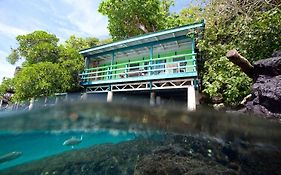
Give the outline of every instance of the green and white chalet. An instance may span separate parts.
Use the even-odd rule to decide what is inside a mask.
[[[196,100],[195,91],[197,84],[198,74],[197,69],[195,47],[195,39],[189,34],[195,31],[204,29],[204,22],[200,23],[196,23],[175,28],[147,34],[87,49],[80,51],[85,59],[85,70],[80,74],[81,80],[80,84],[85,88],[87,94],[94,93],[107,93],[107,100],[111,102],[114,92],[124,92],[143,91],[150,92],[150,102],[155,104],[155,93],[160,91],[169,89],[174,91],[187,89],[187,106],[188,110],[192,110],[196,109]]]

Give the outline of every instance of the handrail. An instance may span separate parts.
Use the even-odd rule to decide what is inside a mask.
[[[166,57],[154,58],[151,60],[149,59],[137,61],[133,61],[124,63],[122,63],[111,65],[102,66],[93,68],[85,69],[84,70],[84,71],[88,71],[102,69],[115,66],[121,66],[129,64],[133,64],[140,63],[148,61],[148,62],[151,61],[156,61],[168,59],[173,58],[181,57],[186,56],[184,57],[189,56],[193,56],[197,54],[195,53],[190,53],[188,54],[183,54],[170,56]]]
[[[117,71],[127,70],[139,68],[147,68],[156,66],[160,66],[165,65],[171,63],[183,63],[192,62],[195,60],[191,59],[189,60],[185,60],[172,62],[166,63],[160,63],[150,64],[138,66],[128,67],[119,68],[110,70],[106,70],[93,72],[89,72],[80,74],[78,75],[86,75],[93,74],[102,73],[110,71],[112,72]],[[148,62],[150,62],[149,60]],[[153,70],[155,70],[154,68]]]
[[[185,65],[187,66],[182,66],[167,68],[162,69],[164,68],[162,68],[150,70],[146,70],[132,71],[131,73],[142,73],[146,72],[144,73],[155,72],[165,70],[172,70],[176,69],[189,68],[193,68],[196,66],[192,65]],[[96,76],[86,77],[80,78],[84,80],[86,79],[97,78],[107,77],[119,75],[125,75],[130,73],[131,72],[124,73],[126,72],[121,72],[123,73],[116,73],[108,75],[100,75]]]
[[[82,80],[103,78],[107,77],[108,79],[112,79],[113,76],[118,76],[118,74],[121,77],[114,77],[114,79],[118,79],[122,77],[121,76],[127,76],[125,77],[132,76],[131,73],[138,74],[135,76],[143,76],[145,75],[140,75],[144,73],[147,74],[146,76],[157,74],[159,74],[159,71],[167,72],[169,70],[177,70],[179,71],[184,68],[186,70],[183,72],[193,72],[195,67],[194,61],[196,60],[192,59],[189,59],[191,60],[186,60],[171,62],[166,63],[150,64],[146,65],[129,67],[114,69],[110,69],[103,71],[90,72],[81,74],[78,75],[80,75]],[[187,63],[189,62],[193,62],[193,64],[191,65],[185,65],[181,66],[180,63]],[[168,64],[175,64],[175,63],[179,66],[171,67],[167,67]],[[155,67],[157,66],[162,66],[161,68],[147,69],[144,68],[150,68]],[[187,69],[189,68],[193,68],[193,71],[188,71]],[[130,69],[140,69],[138,70],[130,71]],[[101,75],[99,75],[106,72],[108,74]],[[121,71],[123,72],[116,73],[116,71]],[[92,76],[92,74],[95,74],[95,76]]]

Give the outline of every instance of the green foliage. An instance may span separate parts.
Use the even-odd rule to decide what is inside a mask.
[[[97,45],[99,41],[99,39],[91,37],[85,38],[78,38],[74,35],[73,35],[66,41],[65,42],[65,47],[70,48],[71,48],[77,51],[91,47],[93,47]]]
[[[102,45],[107,44],[113,42],[112,38],[108,38],[106,39],[100,40],[97,45]]]
[[[45,96],[49,96],[54,95],[54,93],[64,92],[70,89],[71,85],[67,82],[71,82],[72,77],[67,69],[62,69],[60,65],[56,63],[46,62],[42,62],[40,63],[34,64],[24,68],[15,76],[14,81],[14,85],[16,93],[13,98],[14,101],[21,101],[29,99],[34,98]]]
[[[169,9],[173,2],[172,0],[103,0],[99,7],[99,12],[108,17],[109,21],[108,30],[109,28],[110,33],[114,40],[124,39],[129,37],[146,33],[151,32],[157,31],[165,28],[165,24],[169,13]]]
[[[244,39],[239,42],[239,46],[241,49],[246,51],[245,54],[251,61],[254,61],[265,58],[270,57],[273,52],[279,49],[281,49],[281,34],[280,36],[281,30],[281,6],[277,7],[279,8],[274,8],[264,13],[257,14],[257,16],[252,20],[247,29],[248,29],[246,34],[246,31],[242,37]]]
[[[11,48],[11,52],[6,59],[9,63],[14,65],[20,58],[20,56],[18,50],[16,49]]]
[[[181,26],[182,25],[198,22],[199,22],[203,19],[202,15],[203,17],[203,9],[197,6],[192,6],[188,8],[184,8],[179,14],[179,18]]]
[[[15,91],[14,101],[19,101],[28,100],[33,97],[47,96],[52,95],[55,93],[70,91],[77,91],[80,87],[78,83],[78,74],[83,68],[84,61],[82,56],[79,53],[80,50],[97,45],[99,41],[97,38],[78,38],[73,35],[64,43],[58,46],[58,40],[55,36],[44,31],[37,31],[26,35],[21,35],[16,38],[19,43],[19,47],[17,49],[13,49],[11,54],[7,58],[10,63],[14,63],[21,58],[25,58],[26,60],[23,64],[22,68],[13,80]]]
[[[16,38],[18,42],[19,46],[17,49],[21,57],[18,58],[24,57],[26,59],[26,63],[29,64],[33,64],[41,62],[57,62],[58,60],[58,53],[59,51],[57,45],[59,40],[55,35],[47,33],[48,32],[42,31],[35,31],[35,32],[25,35],[20,35],[16,37]]]
[[[280,7],[273,3],[269,4],[263,1],[255,3],[238,0],[213,0],[205,7],[203,15],[207,22],[204,35],[204,39],[200,41],[199,46],[200,50],[205,53],[204,57],[206,59],[203,72],[202,74],[203,78],[204,91],[211,97],[215,97],[219,93],[223,95],[224,99],[227,104],[235,105],[239,103],[246,94],[250,92],[251,80],[235,66],[225,59],[226,52],[231,49],[237,49],[240,53],[251,61],[270,57],[273,51],[281,48],[280,40],[281,42],[281,24]]]
[[[232,63],[225,57],[223,57],[213,60],[208,60],[205,64],[203,69],[208,70],[204,72],[204,79],[203,84],[205,88],[204,91],[206,93],[211,97],[219,96],[221,93],[223,97],[225,101],[225,102],[231,105],[236,105],[240,102],[239,100],[244,98],[244,97],[250,93],[250,89],[249,88],[251,84],[251,79],[247,77]],[[239,99],[238,101],[236,100]]]
[[[4,78],[1,84],[0,85],[0,98],[2,98],[4,94],[8,91],[12,91],[13,89],[13,79],[9,78]]]

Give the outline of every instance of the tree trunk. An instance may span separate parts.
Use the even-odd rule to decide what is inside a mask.
[[[231,62],[240,67],[243,72],[248,76],[251,78],[255,77],[254,76],[254,68],[248,60],[242,56],[235,50],[230,50],[226,55],[226,56]]]

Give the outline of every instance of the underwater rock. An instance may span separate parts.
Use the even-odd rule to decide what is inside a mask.
[[[215,157],[212,153],[211,149],[206,149],[212,144],[208,144],[206,140],[200,139],[198,140],[194,137],[179,137],[186,141],[187,139],[192,142],[190,142],[186,145],[181,145],[181,142],[174,144],[170,144],[166,146],[161,146],[155,149],[152,154],[142,157],[137,163],[135,169],[134,175],[151,175],[149,174],[158,175],[163,175],[161,174],[172,175],[176,174],[178,175],[191,174],[189,175],[202,174],[214,175],[221,174],[229,174],[227,175],[237,174],[236,171],[217,161],[215,161]],[[209,156],[204,155],[206,151],[209,153]],[[224,153],[220,153],[221,155]]]
[[[213,175],[217,174],[226,175],[238,174],[245,175],[280,175],[281,153],[280,149],[273,149],[264,145],[254,146],[248,143],[242,142],[225,142],[222,140],[200,136],[183,135],[173,134],[165,134],[165,136],[153,138],[141,138],[137,140],[113,144],[107,144],[99,145],[88,148],[78,150],[74,150],[57,155],[16,166],[0,171],[0,175],[12,175],[16,174],[25,175],[51,174],[64,175],[112,175],[145,175],[151,174],[156,175],[160,174],[173,175],[175,174],[180,175],[202,175]]]
[[[137,140],[135,141],[124,142],[119,144],[107,144],[95,146],[88,148],[79,150],[75,150],[56,155],[43,159],[20,165],[1,171],[0,172],[1,175],[17,175],[15,174],[26,175],[50,174],[61,175],[93,175],[91,174],[100,175],[133,175],[134,166],[138,158],[143,155],[150,153],[152,149],[156,147],[156,142],[145,140]]]
[[[269,174],[274,175],[281,175],[281,170],[280,166],[281,162],[281,153],[280,149],[272,148],[265,145],[253,145],[246,142],[237,141],[230,143],[231,142],[226,143],[220,140],[189,136],[179,135],[171,137],[170,141],[167,137],[167,145],[160,146],[153,150],[152,154],[146,155],[139,159],[136,166],[134,175],[164,174],[169,175],[169,174],[186,175],[214,175],[221,174],[230,175],[234,174],[249,175],[265,175]]]
[[[138,162],[136,166],[134,175],[163,175],[161,174],[170,175],[175,175],[173,174],[182,175],[186,174],[193,175],[199,175],[197,174],[204,175],[233,175],[237,174],[236,172],[221,165],[217,163],[213,162],[207,162],[203,160],[198,159],[194,159],[193,157],[173,155],[174,154],[157,154],[153,155],[149,155],[144,157]]]

